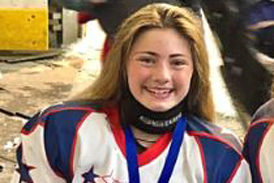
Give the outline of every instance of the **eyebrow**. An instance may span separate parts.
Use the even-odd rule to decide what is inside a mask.
[[[173,57],[189,57],[187,55],[178,53],[174,53],[176,54],[172,54],[170,55],[171,59]]]
[[[138,51],[140,52],[135,52],[134,55],[139,54],[147,54],[155,56],[158,56],[158,54],[154,52],[150,51]],[[184,54],[179,53],[175,53],[170,55],[171,58],[176,57],[188,57],[186,58],[190,57]]]
[[[139,54],[147,54],[155,56],[159,55],[154,52],[150,51],[137,51],[139,52],[135,52],[134,55]]]

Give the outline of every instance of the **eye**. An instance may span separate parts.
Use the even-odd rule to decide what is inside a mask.
[[[149,66],[155,63],[155,59],[151,57],[149,57],[143,56],[145,57],[140,57],[136,59],[143,65],[148,66]]]
[[[187,61],[186,61],[182,59],[175,59],[171,61],[171,64],[173,67],[180,68],[186,65],[187,65]]]

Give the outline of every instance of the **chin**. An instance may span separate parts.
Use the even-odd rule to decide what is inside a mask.
[[[168,107],[167,105],[163,105],[159,106],[161,105],[155,106],[151,106],[151,105],[147,108],[151,110],[151,111],[158,112],[165,112],[172,108],[173,107]]]

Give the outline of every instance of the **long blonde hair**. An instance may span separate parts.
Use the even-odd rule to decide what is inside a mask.
[[[204,40],[204,36],[201,19],[189,9],[168,4],[162,3],[158,3],[154,4],[151,4],[141,9],[124,21],[116,35],[114,42],[99,76],[89,87],[74,98],[78,100],[95,101],[101,101],[110,104],[117,104],[121,99],[123,95],[123,87],[126,81],[125,75],[126,71],[126,62],[133,45],[138,36],[144,31],[155,28],[163,29],[170,28],[174,29],[189,41],[191,49],[194,66],[194,71],[189,92],[186,99],[189,112],[210,121],[213,121],[215,114],[209,78],[209,68],[208,57],[206,47]]]

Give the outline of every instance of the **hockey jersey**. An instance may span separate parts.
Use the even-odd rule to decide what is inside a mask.
[[[274,98],[258,109],[258,110],[255,114],[245,139],[244,148],[244,155],[250,164],[252,175],[252,179],[254,183],[274,183],[274,176],[273,172],[274,168],[274,141],[273,143],[274,135]]]
[[[125,144],[125,134],[120,122],[120,117],[118,108],[114,107],[104,108],[97,105],[73,103],[67,103],[51,107],[35,115],[23,128],[21,132],[22,143],[17,151],[17,158],[19,166],[13,178],[13,183],[23,182],[46,183],[89,183],[93,182],[100,183],[129,183]],[[227,182],[236,183],[247,183],[251,182],[251,178],[249,170],[249,166],[241,154],[241,145],[236,137],[228,131],[213,124],[205,122],[194,116],[190,115],[187,118],[187,124],[183,142],[180,148],[177,160],[169,182],[174,183],[223,183]],[[145,183],[154,183],[158,181],[161,172],[172,140],[172,133],[166,133],[159,138],[156,143],[142,153],[137,155],[138,164],[140,175],[140,182]]]

